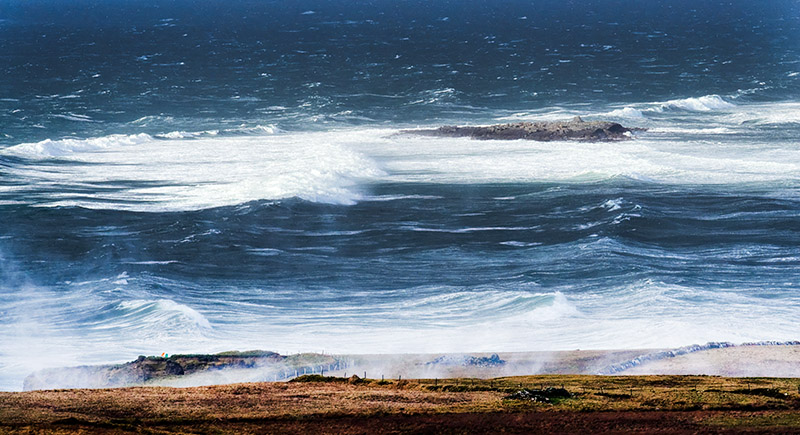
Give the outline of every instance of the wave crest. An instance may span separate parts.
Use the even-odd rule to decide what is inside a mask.
[[[123,301],[109,307],[101,313],[101,321],[95,325],[95,329],[120,329],[126,331],[134,331],[152,336],[169,336],[191,334],[202,334],[213,329],[210,323],[201,313],[186,305],[180,304],[168,299],[150,300],[138,299],[136,300]]]
[[[364,139],[365,135],[349,133],[337,134],[319,133],[275,134],[276,130],[269,126],[245,127],[253,134],[217,135],[207,132],[188,133],[176,132],[168,134],[169,138],[141,134],[128,136],[118,135],[87,139],[48,140],[33,144],[23,144],[7,149],[6,153],[33,159],[66,159],[72,164],[54,164],[44,168],[30,161],[13,168],[27,184],[13,189],[26,192],[28,198],[44,206],[76,206],[99,209],[119,209],[156,212],[193,210],[236,205],[259,200],[277,200],[297,197],[308,201],[338,204],[353,204],[361,198],[358,188],[359,182],[383,175],[382,171],[373,160],[353,149],[352,145]],[[87,193],[86,186],[101,185],[109,189],[95,189]],[[73,163],[82,164],[77,171]]]
[[[83,153],[97,152],[121,146],[129,146],[138,145],[154,141],[154,138],[147,134],[142,133],[133,135],[125,135],[117,134],[95,138],[83,139],[64,139],[56,140],[48,139],[34,143],[25,143],[10,147],[3,152],[20,157],[33,158],[41,158],[64,157],[72,154]]]
[[[702,112],[731,111],[738,107],[738,106],[726,100],[722,97],[718,95],[713,94],[705,96],[648,103],[637,104],[613,110],[602,115],[605,116],[630,119],[641,119],[649,115],[657,114],[671,111]]]
[[[674,110],[681,110],[698,112],[721,111],[725,111],[730,110],[736,107],[736,105],[725,100],[718,95],[709,95],[701,97],[672,100],[660,104],[661,110],[669,109]]]

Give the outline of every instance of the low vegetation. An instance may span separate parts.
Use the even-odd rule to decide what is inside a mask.
[[[84,431],[107,433],[149,432],[244,433],[400,433],[436,430],[442,433],[492,432],[524,433],[539,430],[565,433],[660,429],[678,432],[723,432],[735,429],[782,433],[800,431],[800,380],[771,378],[724,378],[708,376],[607,376],[559,375],[513,377],[489,379],[368,379],[307,375],[285,383],[255,383],[179,389],[175,388],[147,387],[93,390],[58,390],[0,394],[0,433],[70,433]]]

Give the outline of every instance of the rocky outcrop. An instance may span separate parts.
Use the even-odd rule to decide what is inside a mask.
[[[625,127],[615,122],[595,121],[584,121],[578,116],[569,121],[541,122],[524,122],[483,126],[445,126],[434,129],[403,130],[400,134],[407,134],[438,137],[467,137],[480,140],[516,140],[521,139],[539,141],[618,141],[632,139],[632,131],[638,131],[643,129]]]
[[[338,369],[341,363],[331,355],[303,354],[284,356],[274,352],[260,351],[226,352],[217,354],[173,355],[168,357],[140,356],[134,361],[122,364],[74,367],[42,370],[25,377],[23,390],[82,388],[110,388],[151,384],[161,380],[201,375],[226,370],[243,370],[258,369],[264,380],[286,379],[301,374]]]
[[[505,397],[506,400],[516,400],[529,401],[541,403],[552,403],[560,399],[567,399],[575,396],[564,388],[547,387],[539,390],[527,389],[523,389]]]

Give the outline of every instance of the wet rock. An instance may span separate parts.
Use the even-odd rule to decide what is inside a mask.
[[[524,122],[483,126],[444,126],[434,129],[403,130],[400,134],[406,134],[437,137],[467,137],[480,140],[517,140],[521,139],[539,141],[586,141],[591,142],[628,140],[632,138],[632,132],[643,129],[623,127],[620,123],[601,121],[585,121],[578,116],[569,121],[539,122]]]

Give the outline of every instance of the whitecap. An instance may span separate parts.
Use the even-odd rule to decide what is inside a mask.
[[[511,240],[513,241],[506,241],[498,243],[501,245],[516,247],[531,247],[538,246],[542,245],[542,243],[536,242],[527,242],[515,241]]]
[[[617,199],[612,199],[608,200],[602,204],[602,207],[605,208],[608,212],[615,211],[621,209],[622,203],[623,205],[624,199],[622,198],[615,198]]]
[[[124,264],[139,265],[165,265],[181,263],[179,261],[175,260],[164,260],[162,261],[153,260],[149,261],[132,261],[124,262]]]
[[[191,132],[181,131],[175,131],[163,134],[154,135],[155,137],[167,139],[176,139],[193,138],[205,136],[215,136],[219,134],[219,130],[208,130],[204,131]]]
[[[57,114],[51,115],[52,117],[65,119],[67,120],[79,122],[96,122],[88,116],[71,113],[68,114]]]
[[[639,119],[644,118],[643,110],[636,109],[632,107],[625,107],[621,109],[616,109],[609,112],[605,114],[605,116],[619,118]]]
[[[730,102],[718,95],[707,95],[705,96],[671,100],[660,102],[634,104],[599,114],[601,116],[631,119],[642,119],[649,115],[653,115],[669,111],[708,112],[730,112],[736,109],[737,105]]]
[[[212,329],[210,322],[200,313],[189,306],[167,299],[150,300],[142,299],[121,301],[105,313],[105,320],[93,326],[93,329],[121,329],[127,331],[147,331],[153,335],[164,335],[192,333],[203,333],[203,331]]]
[[[391,195],[369,196],[363,197],[361,201],[382,202],[388,201],[407,200],[432,200],[443,199],[443,197],[434,195],[415,195]]]
[[[718,95],[707,95],[696,98],[690,98],[674,100],[670,100],[664,103],[655,103],[666,109],[675,109],[700,112],[717,111],[728,111],[736,107],[736,105],[725,100]]]
[[[741,133],[741,130],[737,130],[732,128],[724,127],[690,128],[677,126],[670,126],[668,127],[657,127],[649,128],[647,132],[654,133],[672,133],[685,134],[708,135],[720,135],[737,134]]]
[[[538,229],[540,226],[520,227],[478,227],[456,228],[435,228],[421,227],[413,225],[406,226],[400,226],[401,229],[417,232],[428,232],[441,233],[460,234],[480,232],[503,231],[526,231]]]
[[[142,133],[134,135],[112,135],[101,137],[86,139],[66,139],[54,140],[48,139],[34,143],[24,143],[4,149],[0,153],[29,158],[40,158],[61,157],[79,153],[96,152],[120,146],[126,146],[137,145],[149,142],[153,140],[152,136]]]

